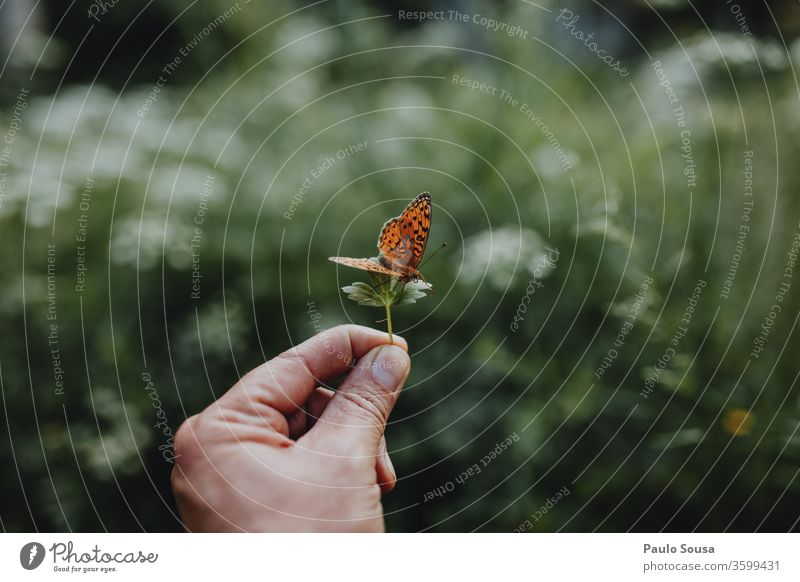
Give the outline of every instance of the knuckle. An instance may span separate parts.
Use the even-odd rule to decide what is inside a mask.
[[[202,454],[202,441],[205,431],[203,427],[203,417],[202,413],[188,418],[183,422],[175,433],[174,444],[175,467],[180,466],[185,468],[192,465]]]
[[[376,394],[373,386],[358,385],[340,393],[344,400],[353,408],[359,411],[360,415],[375,425],[380,426],[384,424],[388,415],[388,407],[386,402],[380,395]]]
[[[195,415],[186,419],[179,427],[175,435],[174,444],[176,455],[179,453],[185,454],[191,448],[198,445],[197,441],[196,432],[199,416]]]
[[[270,406],[260,406],[256,412],[256,416],[260,423],[279,432],[283,432],[288,433],[288,423],[286,417],[281,412]]]
[[[346,323],[342,324],[339,324],[331,328],[327,331],[332,335],[336,335],[349,336],[349,334],[353,332],[357,332],[363,329],[363,326],[358,325],[350,323]]]
[[[278,410],[259,391],[253,391],[248,397],[223,406],[218,402],[210,406],[205,412],[208,416],[208,426],[202,433],[212,443],[216,438],[223,439],[227,436],[238,434],[240,430],[247,431],[252,428],[260,429],[267,428],[288,436],[289,428],[286,416]]]
[[[288,363],[288,364],[293,365],[300,364],[307,368],[307,362],[303,352],[295,348],[292,348],[279,354],[275,358],[276,360]]]
[[[278,432],[288,435],[289,431],[288,422],[286,416],[272,406],[256,401],[251,401],[243,410],[239,411],[242,414],[224,414],[224,420],[227,425],[238,424],[250,425],[258,427],[266,427]]]

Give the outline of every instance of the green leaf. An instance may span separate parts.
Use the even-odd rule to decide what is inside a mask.
[[[431,285],[420,281],[415,282],[410,282],[397,291],[393,304],[396,305],[403,305],[416,303],[417,300],[426,297],[428,291],[432,289]]]
[[[341,288],[343,291],[348,294],[348,298],[364,306],[383,307],[384,305],[382,298],[373,288],[373,287],[363,282],[355,282],[352,284]]]
[[[369,272],[373,285],[362,282],[355,282],[341,289],[348,294],[348,298],[356,302],[360,305],[385,308],[394,306],[411,304],[425,297],[428,292],[432,290],[432,286],[422,281],[409,281],[405,282],[396,277],[386,275],[379,273]],[[373,259],[377,264],[377,259]]]

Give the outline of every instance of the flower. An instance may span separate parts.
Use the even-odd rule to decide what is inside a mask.
[[[745,436],[751,433],[754,422],[754,416],[746,410],[741,408],[736,408],[726,412],[722,422],[722,425],[725,431],[734,436]]]
[[[499,290],[505,290],[516,273],[526,271],[542,279],[550,275],[555,265],[548,259],[550,252],[539,233],[531,229],[512,226],[504,226],[485,230],[469,238],[465,244],[465,255],[471,259],[462,266],[461,281],[470,286],[480,283],[485,279],[491,286]],[[527,281],[527,275],[523,274],[521,278]]]
[[[426,296],[427,292],[432,291],[433,287],[427,282],[416,280],[406,281],[396,277],[379,273],[369,272],[373,282],[372,286],[364,282],[355,282],[341,289],[348,294],[348,298],[363,306],[381,307],[385,309],[389,340],[392,344],[392,329],[391,308],[396,305],[402,305],[411,304]],[[371,258],[373,262],[380,264],[377,258]]]

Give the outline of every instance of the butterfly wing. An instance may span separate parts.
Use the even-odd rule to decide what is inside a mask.
[[[410,245],[405,244],[402,233],[401,224],[401,217],[397,217],[389,220],[383,226],[377,245],[381,255],[385,259],[387,264],[408,265],[412,258],[412,253]]]
[[[389,264],[407,266],[414,269],[418,266],[424,253],[431,224],[431,213],[432,207],[430,193],[424,192],[416,197],[406,208],[400,216],[389,220],[384,226],[378,241],[378,248]]]
[[[353,268],[379,273],[390,276],[399,277],[400,273],[391,270],[386,268],[371,260],[364,258],[336,257],[329,257],[329,260],[339,264]]]

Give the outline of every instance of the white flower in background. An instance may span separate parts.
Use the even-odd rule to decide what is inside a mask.
[[[41,97],[33,100],[26,118],[26,130],[32,136],[46,135],[48,143],[56,142],[64,145],[79,136],[87,134],[99,136],[108,119],[116,98],[112,91],[101,85],[78,85],[66,87],[57,97]]]
[[[569,161],[571,167],[576,167],[579,163],[579,158],[577,153],[561,145],[563,159],[550,143],[542,143],[533,150],[530,154],[531,159],[537,172],[544,178],[555,179],[563,177],[565,173],[564,159]]]
[[[187,162],[182,165],[174,164],[160,164],[153,172],[147,194],[149,203],[156,203],[160,206],[166,207],[167,203],[172,211],[193,213],[200,201],[203,185],[209,174],[209,167]],[[190,221],[193,216],[186,216]]]
[[[760,76],[759,65],[766,71],[782,71],[788,66],[788,58],[775,41],[746,38],[739,34],[725,33],[714,33],[714,36],[704,35],[691,38],[679,45],[672,47],[660,54],[655,55],[654,59],[661,61],[662,66],[673,87],[678,91],[686,86],[695,86],[698,82],[697,76],[703,83],[707,82],[708,76],[715,71],[725,71],[726,66],[736,73],[736,69],[747,70]],[[652,69],[648,64],[646,74],[652,74]]]
[[[402,127],[408,131],[412,129],[422,130],[431,126],[434,122],[434,117],[444,114],[431,108],[436,106],[429,93],[420,87],[393,83],[385,86],[380,92],[376,109],[388,109],[375,117],[381,122],[388,124],[387,128],[392,125]]]
[[[325,30],[326,24],[313,17],[300,17],[285,21],[275,32],[274,50],[277,50],[274,61],[286,65],[285,69],[296,71],[312,67],[330,59],[338,44],[336,32],[332,30]]]
[[[139,416],[137,407],[121,400],[119,393],[109,388],[101,386],[94,388],[86,398],[87,402],[92,408],[93,416],[97,417],[104,427],[101,434],[89,433],[78,441],[77,451],[81,456],[87,468],[97,479],[111,479],[116,472],[127,474],[135,473],[140,464],[140,451],[146,449],[153,440],[153,434]]]
[[[713,37],[705,36],[687,44],[687,52],[695,64],[707,67],[718,66],[722,68],[726,62],[731,67],[745,66],[759,62],[764,69],[782,70],[786,67],[787,61],[784,53],[774,41],[765,39],[746,38],[740,34],[722,33],[716,33]]]
[[[229,299],[226,304],[214,303],[201,307],[198,312],[197,319],[193,317],[188,320],[182,328],[178,337],[179,347],[188,359],[195,359],[202,345],[202,357],[212,357],[223,358],[244,348],[248,329],[248,321],[245,316],[244,310],[240,304]]]
[[[730,75],[741,84],[743,78],[761,79],[762,71],[766,74],[785,71],[789,63],[786,52],[773,40],[744,37],[740,34],[714,32],[712,37],[707,34],[693,36],[674,46],[654,54],[652,61],[641,66],[639,74],[642,78],[646,102],[656,104],[648,110],[652,116],[670,125],[675,123],[674,107],[683,106],[689,114],[693,135],[711,130],[712,121],[717,124],[715,130],[729,126],[733,131],[738,130],[740,114],[737,109],[724,110],[726,103],[714,100],[715,120],[706,112],[706,99],[714,94],[717,87],[722,86],[722,91],[730,91]],[[677,103],[668,103],[665,97],[665,87],[670,87],[678,97]],[[656,73],[653,63],[659,63],[660,72]]]
[[[465,240],[465,256],[469,257],[469,261],[464,262],[461,273],[461,281],[465,284],[473,285],[480,282],[485,278],[488,283],[499,290],[505,290],[516,273],[521,273],[521,280],[526,279],[535,272],[540,279],[549,276],[555,266],[549,259],[548,245],[537,232],[531,229],[508,226],[485,230]]]
[[[192,234],[192,228],[189,223],[177,218],[170,218],[165,234],[165,220],[163,216],[145,216],[141,221],[136,217],[119,220],[114,223],[111,250],[111,261],[117,265],[126,265],[145,270],[153,268],[161,262],[162,253],[168,263],[177,268],[187,268],[191,260],[189,244]]]

